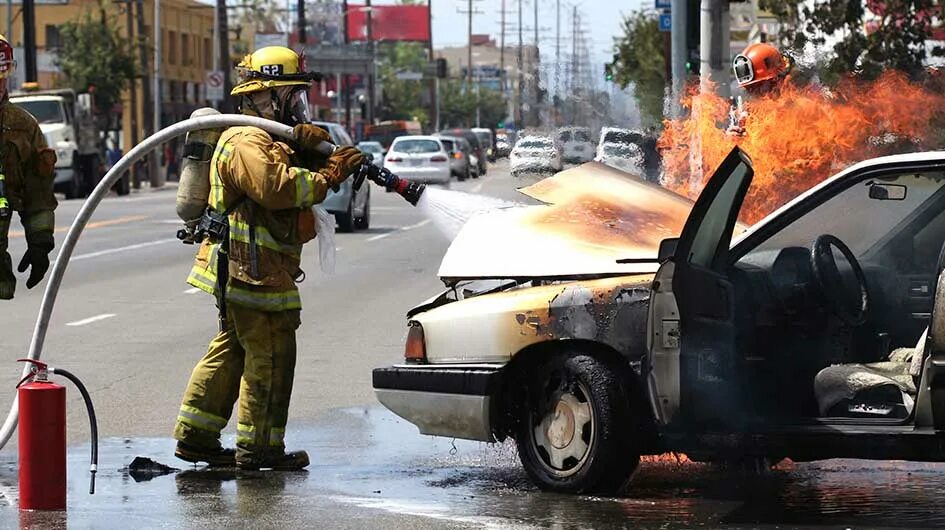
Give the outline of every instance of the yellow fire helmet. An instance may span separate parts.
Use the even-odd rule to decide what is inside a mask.
[[[280,46],[272,46],[262,48],[247,56],[236,67],[241,81],[231,90],[231,95],[237,96],[268,89],[285,86],[299,85],[310,86],[312,81],[318,78],[317,74],[310,72],[305,72],[304,54],[299,54],[289,48]]]

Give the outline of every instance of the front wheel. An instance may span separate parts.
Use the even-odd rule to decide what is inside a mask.
[[[542,489],[558,492],[616,494],[629,479],[639,462],[638,440],[634,439],[640,419],[635,416],[627,387],[627,370],[616,363],[579,352],[572,352],[556,356],[538,370],[528,387],[526,405],[520,414],[516,438],[520,460],[531,479]]]
[[[338,226],[338,231],[344,233],[349,233],[355,231],[355,221],[353,205],[354,198],[353,193],[348,203],[347,210],[342,213],[336,213],[335,215]]]

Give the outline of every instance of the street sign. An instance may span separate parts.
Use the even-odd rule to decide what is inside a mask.
[[[664,32],[672,32],[671,15],[668,11],[666,13],[660,13],[659,20],[659,31]]]
[[[671,10],[671,0],[655,0],[655,10]]]
[[[423,73],[419,72],[399,72],[394,75],[398,80],[409,81],[419,81],[423,79]]]
[[[225,98],[224,89],[224,73],[221,71],[207,71],[205,79],[206,94],[206,98],[211,101],[221,101]]]

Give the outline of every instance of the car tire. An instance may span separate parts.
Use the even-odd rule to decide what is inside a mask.
[[[638,441],[633,434],[641,431],[633,427],[640,424],[627,385],[629,375],[626,367],[582,352],[575,351],[557,355],[533,372],[534,376],[526,390],[526,405],[520,409],[515,436],[520,459],[527,474],[543,490],[567,493],[591,493],[609,495],[618,493],[628,481],[639,463]]]
[[[80,198],[82,193],[82,179],[80,174],[81,168],[79,162],[78,154],[73,153],[72,172],[72,176],[70,181],[64,185],[64,194],[66,199],[73,199]]]
[[[364,207],[364,211],[362,216],[355,219],[354,228],[361,230],[365,230],[369,229],[370,225],[370,192],[368,191],[368,195]],[[365,183],[364,185],[369,185],[369,183]]]
[[[354,199],[353,194],[348,204],[346,212],[340,213],[336,213],[335,215],[338,226],[338,231],[344,233],[352,233],[355,229],[355,221],[353,211],[353,201]]]

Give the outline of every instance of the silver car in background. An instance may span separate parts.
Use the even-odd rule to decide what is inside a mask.
[[[460,137],[438,136],[449,154],[452,175],[456,176],[458,180],[462,181],[473,176],[473,172],[471,165],[472,148],[466,139]]]
[[[335,215],[339,231],[344,232],[352,232],[358,229],[368,229],[370,224],[370,185],[366,182],[355,194],[351,179],[347,179],[339,186],[337,191],[330,191],[322,205],[326,210]],[[333,144],[340,146],[353,146],[353,141],[343,126],[337,123],[317,121],[310,122],[329,132]]]
[[[565,163],[584,163],[590,161],[594,155],[594,145],[590,129],[585,127],[566,127],[558,130],[556,137],[557,142],[562,146],[562,156]]]
[[[510,155],[510,172],[513,177],[518,177],[524,174],[553,174],[562,170],[563,166],[560,146],[551,137],[530,135],[521,137],[515,145]]]
[[[381,143],[376,141],[362,141],[357,144],[357,148],[363,153],[371,155],[373,164],[379,168],[384,168],[383,164],[385,153],[386,153]]]
[[[449,185],[451,177],[451,169],[449,155],[445,147],[438,137],[414,135],[416,136],[402,136],[395,139],[391,145],[385,159],[385,167],[399,176],[413,181]]]

